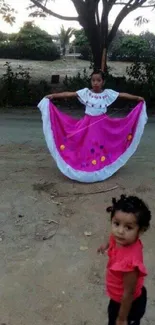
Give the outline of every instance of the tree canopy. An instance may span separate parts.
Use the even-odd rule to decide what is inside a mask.
[[[29,9],[31,9],[30,15],[36,17],[36,16],[45,17],[46,15],[50,15],[55,17],[59,19],[70,21],[77,21],[81,25],[84,30],[91,48],[93,58],[94,66],[101,68],[104,70],[106,66],[107,53],[110,45],[115,37],[121,23],[131,12],[135,11],[139,8],[155,8],[155,0],[69,0],[74,6],[76,10],[77,14],[76,16],[63,16],[58,12],[54,12],[52,8],[54,0],[30,0],[30,4]],[[15,11],[9,5],[6,0],[0,0],[0,14],[4,20],[10,23],[15,22]],[[109,27],[109,15],[112,9],[120,5],[120,10],[115,19],[114,23]],[[148,20],[147,19],[140,16],[138,16],[136,22],[138,24]],[[101,13],[99,10],[99,5],[101,9]]]
[[[15,10],[7,3],[8,2],[4,0],[0,0],[0,15],[4,21],[6,21],[8,23],[13,24],[15,21]]]
[[[60,29],[60,31],[58,35],[58,37],[60,41],[61,46],[63,51],[63,55],[65,55],[66,51],[66,47],[69,43],[70,39],[72,36],[74,32],[74,29],[70,27],[66,30],[65,29],[63,25],[62,25]]]
[[[0,57],[3,58],[25,59],[44,60],[53,60],[59,58],[59,52],[55,44],[53,43],[52,38],[48,33],[36,26],[31,22],[26,22],[17,34],[0,34]]]
[[[118,29],[121,23],[127,16],[129,14],[139,8],[155,8],[155,0],[70,0],[73,4],[77,12],[77,16],[73,17],[69,16],[64,16],[57,13],[52,10],[52,6],[53,0],[30,0],[31,4],[30,7],[32,11],[31,15],[36,16],[47,15],[51,15],[59,19],[70,21],[76,20],[84,29],[86,35],[88,39],[92,51],[94,64],[97,67],[101,67],[104,71],[106,64],[107,52],[110,45],[116,35]],[[108,18],[111,11],[114,7],[120,5],[121,8],[113,24],[110,29]],[[137,19],[137,23],[142,22],[143,18],[139,16]],[[101,15],[99,12],[99,5],[101,5],[102,10]]]

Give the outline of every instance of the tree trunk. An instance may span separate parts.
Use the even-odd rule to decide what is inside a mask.
[[[100,44],[100,39],[97,27],[96,25],[93,25],[93,28],[89,26],[89,27],[86,31],[85,29],[86,35],[87,37],[90,44],[90,45],[92,52],[93,60],[93,64],[94,68],[99,69],[101,68],[101,66],[102,50]]]
[[[101,62],[101,70],[104,72],[108,71],[107,70],[107,50],[108,52],[107,48],[104,48],[103,50]]]
[[[103,10],[101,19],[100,30],[100,39],[102,52],[101,63],[101,70],[104,72],[106,72],[107,68],[107,60],[108,42],[108,26],[109,26],[108,22],[109,10],[109,6],[107,2],[108,1],[103,0]]]
[[[94,69],[101,69],[101,63],[102,53],[98,44],[98,47],[91,45],[93,57],[93,61]]]

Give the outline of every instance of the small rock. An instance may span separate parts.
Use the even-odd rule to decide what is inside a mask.
[[[60,304],[56,306],[58,307],[56,308],[61,309],[62,307],[62,305]]]
[[[88,237],[92,235],[92,233],[87,231],[86,232],[85,230],[84,235]]]
[[[0,236],[0,242],[3,241],[3,240]]]
[[[88,247],[86,246],[81,246],[80,249],[80,251],[84,251],[88,250]]]

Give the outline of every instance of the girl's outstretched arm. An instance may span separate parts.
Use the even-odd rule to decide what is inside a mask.
[[[124,293],[122,299],[120,308],[118,316],[116,323],[116,325],[127,325],[128,323],[127,321],[130,310],[132,305],[133,299],[134,294],[137,282],[138,276],[138,272],[136,269],[135,271],[124,273],[124,279],[123,277],[124,287]]]
[[[144,98],[139,96],[132,95],[127,93],[119,93],[119,97],[122,98],[131,100],[140,101],[144,101]]]
[[[62,99],[60,98],[66,98],[77,97],[77,93],[75,92],[63,92],[61,93],[55,93],[47,95],[46,98],[51,99],[60,99],[58,98]]]

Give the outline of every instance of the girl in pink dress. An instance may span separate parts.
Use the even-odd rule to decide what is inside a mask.
[[[44,133],[48,148],[58,167],[62,173],[71,179],[81,182],[91,183],[92,182],[103,181],[111,176],[128,161],[135,151],[140,141],[147,119],[145,100],[141,97],[123,93],[119,93],[110,89],[103,89],[104,83],[104,74],[100,71],[94,71],[91,76],[91,81],[92,89],[85,88],[74,92],[65,92],[52,94],[42,99],[38,106],[42,114],[43,128]],[[52,102],[53,99],[64,98],[70,98],[77,97],[81,103],[85,105],[85,116],[80,119],[73,118],[59,111]],[[111,118],[106,115],[107,109],[118,97],[138,101],[138,105],[124,118]]]
[[[112,232],[109,241],[107,245],[103,245],[98,249],[98,253],[108,252],[109,260],[107,266],[106,283],[107,293],[110,299],[108,310],[109,321],[108,325],[140,325],[140,321],[145,312],[147,300],[146,288],[144,286],[144,279],[147,273],[143,260],[143,248],[142,243],[139,238],[141,234],[147,230],[150,226],[151,214],[145,203],[137,197],[133,196],[126,197],[123,194],[117,202],[116,198],[112,200],[113,205],[106,210],[111,213]]]

